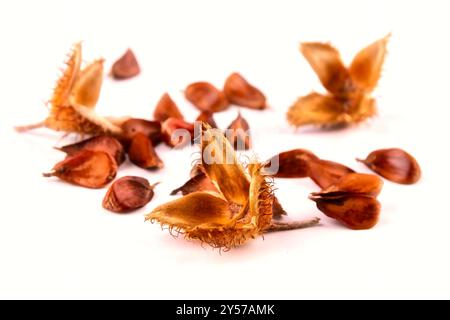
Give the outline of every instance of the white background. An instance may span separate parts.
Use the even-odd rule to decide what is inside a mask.
[[[450,62],[448,1],[131,1],[2,1],[0,5],[0,200],[0,298],[288,298],[450,298],[448,162]],[[147,172],[127,162],[120,169],[119,176],[134,174],[146,177],[152,183],[160,181],[155,198],[143,209],[128,215],[117,215],[104,210],[100,203],[106,190],[88,190],[40,176],[64,156],[51,148],[72,141],[75,137],[60,141],[61,134],[45,130],[19,135],[12,130],[13,126],[43,120],[47,112],[43,102],[49,97],[66,52],[77,40],[84,40],[84,56],[86,60],[102,56],[106,59],[106,69],[128,46],[134,50],[142,66],[142,75],[132,80],[118,83],[106,78],[97,110],[102,115],[128,115],[150,118],[154,106],[164,91],[168,91],[190,121],[197,117],[197,112],[183,97],[181,91],[191,82],[205,79],[220,87],[228,74],[237,70],[267,94],[271,109],[263,112],[242,110],[257,137],[254,152],[262,159],[291,148],[309,148],[324,158],[342,162],[362,172],[369,172],[353,160],[378,148],[401,147],[413,154],[422,166],[424,179],[414,186],[402,186],[387,182],[379,199],[383,205],[380,223],[370,231],[351,231],[323,216],[306,197],[318,187],[306,180],[276,180],[277,194],[292,218],[322,217],[322,226],[310,229],[271,234],[223,254],[195,243],[173,238],[158,226],[144,222],[143,215],[171,198],[167,193],[187,180],[195,148],[173,151],[164,146],[156,148],[167,167],[157,173]],[[323,88],[298,50],[299,41],[332,41],[340,50],[347,63],[359,49],[389,33],[393,33],[382,79],[376,93],[379,105],[379,116],[359,126],[336,132],[324,132],[308,129],[295,130],[287,125],[284,112],[297,97]],[[215,118],[222,128],[237,115],[234,107]]]

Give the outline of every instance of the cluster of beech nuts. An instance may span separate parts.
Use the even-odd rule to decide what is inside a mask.
[[[197,239],[214,247],[229,249],[266,232],[297,229],[317,225],[319,218],[306,221],[286,221],[286,213],[274,193],[274,181],[278,178],[310,178],[321,190],[308,196],[321,212],[352,229],[370,229],[379,221],[381,206],[377,198],[382,189],[383,181],[379,176],[399,184],[412,184],[420,180],[421,170],[413,156],[399,148],[375,150],[363,159],[356,159],[377,174],[361,174],[343,164],[320,158],[309,150],[297,149],[283,152],[264,162],[253,160],[245,165],[239,162],[236,150],[247,150],[252,147],[248,121],[239,113],[228,127],[226,137],[213,118],[214,113],[226,110],[232,105],[257,110],[267,109],[266,96],[238,73],[232,73],[225,81],[222,90],[207,82],[193,82],[184,90],[185,98],[200,111],[194,122],[187,121],[168,93],[163,94],[153,111],[153,119],[140,119],[127,116],[118,118],[100,116],[95,111],[103,80],[103,59],[82,66],[82,49],[80,43],[76,43],[68,57],[63,74],[57,82],[50,101],[51,107],[48,117],[38,124],[15,128],[21,132],[40,127],[91,136],[89,138],[57,149],[65,154],[65,159],[57,163],[44,177],[54,177],[79,186],[90,188],[102,188],[111,183],[102,202],[104,208],[113,212],[126,213],[145,206],[153,198],[155,186],[143,177],[125,176],[115,180],[119,167],[127,158],[138,167],[157,171],[165,166],[155,149],[160,142],[179,149],[195,141],[200,146],[202,157],[193,167],[188,181],[171,192],[171,196],[181,193],[182,197],[155,208],[144,220],[157,221],[171,231],[182,232],[186,238]],[[376,113],[376,101],[371,95],[380,77],[388,40],[388,36],[359,51],[349,67],[343,65],[338,51],[327,43],[302,43],[300,49],[326,89],[326,94],[313,93],[299,98],[287,111],[287,120],[294,126],[312,125],[331,128],[346,126],[363,121]],[[130,79],[140,74],[140,67],[134,53],[129,49],[112,66],[110,76],[118,80]],[[275,160],[279,169],[273,173],[268,169]],[[187,135],[174,134],[181,128]],[[215,162],[207,161],[208,156],[214,157]]]

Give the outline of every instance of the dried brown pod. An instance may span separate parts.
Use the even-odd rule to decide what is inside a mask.
[[[199,191],[190,193],[183,197],[157,207],[151,213],[146,216],[146,220],[155,221],[168,226],[170,230],[182,232],[187,238],[199,240],[215,247],[228,249],[242,244],[248,240],[268,230],[274,225],[272,221],[274,196],[270,184],[261,173],[263,166],[258,163],[248,164],[248,175],[237,159],[233,149],[229,142],[219,130],[210,128],[207,124],[203,124],[201,138],[202,164],[205,173],[217,188],[218,192],[208,191]],[[277,230],[284,230],[292,228],[292,224],[277,222]]]
[[[150,185],[147,179],[135,176],[126,176],[116,180],[109,188],[103,200],[102,204],[104,208],[110,211],[118,213],[126,213],[135,210],[144,206],[149,202],[150,202],[154,195],[154,187],[158,184]]]
[[[117,162],[107,152],[101,151],[83,150],[75,154],[56,164],[53,168],[51,172],[42,174],[45,177],[55,176],[67,182],[89,188],[101,188],[110,182],[115,178],[117,171]]]
[[[50,101],[51,106],[49,115],[44,121],[33,125],[15,127],[17,131],[21,132],[41,127],[46,127],[58,131],[72,132],[86,134],[112,134],[119,135],[122,133],[121,128],[108,119],[97,114],[94,109],[99,97],[102,85],[103,77],[103,59],[97,60],[89,64],[85,68],[81,69],[82,53],[81,43],[76,43],[66,63],[66,67],[57,83]]]
[[[267,108],[266,101],[266,97],[260,90],[253,86],[244,78],[238,73],[232,73],[226,80],[224,87],[224,92],[229,102],[240,106],[249,108],[253,109],[257,109],[261,110]]]
[[[305,125],[317,125],[331,127],[338,127],[360,122],[376,114],[376,102],[370,95],[376,86],[380,76],[386,52],[386,48],[389,37],[388,35],[365,48],[358,53],[348,68],[344,65],[338,51],[329,44],[325,43],[310,42],[301,44],[300,50],[318,76],[321,82],[328,92],[325,96],[314,92],[298,99],[288,111],[287,116],[289,123],[297,127]]]
[[[307,162],[307,169],[308,171],[307,176],[311,178],[317,185],[323,189],[327,188],[332,185],[336,183],[344,176],[351,173],[355,172],[354,170],[346,166],[336,162],[327,160],[320,159],[316,157],[317,158],[309,158]]]
[[[316,202],[317,208],[326,215],[339,221],[351,229],[369,229],[376,225],[378,221],[381,207],[380,203],[375,199],[380,192],[383,184],[381,179],[374,175],[351,173],[342,177],[338,182],[319,192],[311,194],[310,199]]]
[[[132,50],[127,48],[127,51],[114,63],[112,67],[111,72],[112,77],[119,80],[123,80],[131,78],[137,76],[140,72],[140,67],[136,58]]]
[[[196,121],[199,121],[204,122],[211,126],[213,128],[218,128],[218,127],[213,117],[213,114],[208,112],[201,112],[199,116],[196,119]]]
[[[66,153],[69,157],[83,150],[104,151],[111,155],[116,161],[118,165],[122,164],[125,160],[125,152],[123,147],[121,143],[116,139],[110,136],[97,136],[72,144],[57,148],[56,149]]]
[[[160,99],[154,111],[153,116],[155,120],[163,122],[169,118],[171,118],[184,119],[183,115],[182,115],[177,106],[168,93],[164,93],[162,97]]]
[[[194,124],[185,121],[180,119],[170,118],[162,123],[161,127],[161,131],[163,136],[164,142],[168,145],[172,147],[181,147],[185,146],[191,142],[194,138]]]
[[[163,161],[159,157],[156,152],[149,137],[142,133],[136,133],[132,138],[130,146],[128,150],[128,155],[131,162],[142,168],[151,170],[163,168],[164,166]]]
[[[191,84],[187,87],[185,91],[185,95],[186,99],[192,103],[196,107],[201,111],[212,113],[222,111],[228,108],[229,103],[224,93],[211,84],[207,82],[196,82]]]
[[[358,159],[356,160],[363,163],[368,167],[375,172],[388,180],[402,184],[414,184],[421,178],[421,169],[415,158],[404,150],[397,148],[392,148],[390,149],[382,149],[371,152],[366,159]]]
[[[278,170],[273,176],[277,178],[303,178],[308,177],[309,173],[309,166],[308,164],[310,159],[319,159],[311,151],[304,149],[296,149],[283,152],[273,157],[267,161],[266,168],[273,164],[271,163],[278,162]]]
[[[185,184],[178,188],[174,189],[171,193],[171,195],[177,195],[180,191],[182,195],[186,195],[193,192],[200,191],[210,191],[219,192],[215,185],[204,172],[201,164],[197,164],[193,166],[190,174],[191,178]],[[272,210],[274,219],[287,214],[276,196],[274,196],[274,200]]]
[[[128,146],[135,134],[142,133],[151,139],[153,145],[157,146],[156,145],[162,141],[161,123],[158,121],[150,121],[142,119],[130,118],[122,123],[121,128],[123,130],[123,134],[121,135],[121,139],[124,144]]]
[[[242,116],[240,112],[239,112],[235,120],[228,126],[226,135],[229,140],[233,146],[235,150],[247,150],[251,148],[251,136],[249,130],[250,128],[248,123]]]

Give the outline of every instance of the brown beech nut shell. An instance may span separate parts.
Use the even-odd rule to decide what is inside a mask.
[[[152,142],[152,144],[156,146],[158,144],[162,141],[161,125],[161,121],[150,121],[136,118],[132,118],[125,121],[121,126],[123,132],[122,139],[124,144],[128,146],[136,133],[142,133],[148,137],[149,137]]]
[[[339,181],[320,192],[312,193],[309,198],[316,202],[317,208],[326,215],[341,222],[348,227],[352,229],[369,229],[376,225],[379,219],[381,205],[376,199],[381,190],[383,183],[381,179],[374,175],[354,173],[350,173],[342,177]]]
[[[112,156],[116,161],[118,165],[119,165],[125,161],[125,151],[121,143],[116,139],[110,136],[96,136],[76,143],[57,148],[59,150],[66,153],[69,157],[83,150],[102,151],[106,152]]]
[[[107,152],[101,151],[83,150],[75,154],[56,164],[53,168],[51,172],[42,174],[45,177],[55,176],[67,182],[89,188],[101,188],[107,184],[115,178],[117,171],[117,162]]]
[[[356,172],[354,170],[343,165],[339,163],[332,161],[320,159],[316,157],[310,157],[306,163],[308,167],[308,175],[317,185],[323,189],[327,188],[332,185],[339,181],[342,177],[348,174]]]
[[[196,121],[199,121],[204,122],[211,126],[213,128],[218,128],[218,127],[213,117],[213,114],[208,112],[201,112],[199,116],[196,119]]]
[[[309,161],[312,159],[319,159],[311,151],[304,149],[295,149],[293,150],[285,151],[273,157],[267,161],[267,167],[271,165],[272,162],[278,161],[279,167],[278,172],[272,176],[279,178],[303,178],[308,177],[309,171]]]
[[[318,209],[328,216],[339,221],[349,228],[356,230],[370,229],[376,225],[379,220],[380,211],[381,205],[375,198],[363,196],[348,196],[334,199],[323,199],[317,200],[313,199],[316,203]]]
[[[162,123],[161,129],[164,141],[168,145],[172,147],[181,147],[185,146],[191,142],[194,137],[194,124],[185,121],[180,119],[170,118]],[[177,130],[181,131],[176,133],[182,133],[182,135],[174,135]]]
[[[182,119],[184,118],[177,106],[168,93],[164,93],[162,97],[160,99],[154,111],[153,116],[155,120],[163,122],[169,118],[173,118]]]
[[[185,91],[185,95],[186,99],[192,103],[196,107],[201,111],[212,113],[222,111],[228,108],[229,103],[224,93],[211,84],[207,82],[197,82],[191,84],[187,87]]]
[[[248,123],[242,116],[240,112],[239,112],[235,120],[228,126],[227,137],[231,144],[235,150],[247,150],[251,148],[251,137],[249,131],[250,127]]]
[[[132,140],[128,151],[128,155],[131,162],[142,168],[147,169],[159,169],[165,167],[162,161],[157,154],[153,146],[151,141],[148,136],[142,133],[138,133],[134,135]]]
[[[150,202],[154,195],[154,186],[156,185],[151,186],[146,178],[134,176],[125,176],[115,181],[108,190],[103,200],[102,204],[104,208],[110,211],[118,213],[126,213],[135,210],[144,206],[149,202]]]
[[[378,174],[390,181],[402,184],[414,184],[421,178],[421,169],[415,158],[404,150],[397,148],[393,148],[389,149],[382,149],[371,152],[366,159],[356,159],[364,164],[369,168]]]
[[[317,193],[312,193],[312,195],[319,195],[322,197],[333,198],[338,197],[344,195],[354,195],[358,194],[370,197],[377,197],[381,191],[383,186],[383,181],[377,176],[372,174],[350,173],[343,177],[338,181],[334,184],[323,190]]]
[[[140,72],[140,68],[137,60],[134,54],[131,49],[128,49],[123,56],[118,59],[113,65],[111,71],[111,75],[116,79],[122,80],[131,78],[137,76]]]
[[[253,86],[244,78],[238,73],[232,73],[226,80],[224,87],[224,92],[229,102],[236,105],[253,109],[257,109],[261,110],[266,108],[266,97],[260,90]]]

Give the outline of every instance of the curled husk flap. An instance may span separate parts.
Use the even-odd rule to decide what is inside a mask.
[[[140,72],[140,67],[136,58],[132,50],[128,49],[113,65],[111,70],[111,74],[115,79],[122,80],[128,79],[137,76]]]
[[[185,91],[185,95],[186,99],[192,103],[196,107],[201,111],[210,113],[219,112],[224,110],[228,108],[229,103],[224,93],[211,84],[207,82],[196,82],[191,84],[187,87]]]
[[[44,177],[48,177],[55,176],[67,182],[89,188],[101,188],[107,184],[115,178],[117,171],[117,164],[114,158],[108,153],[103,151],[83,150],[75,154],[58,163],[53,167],[52,171],[48,173],[43,173]]]
[[[162,97],[160,99],[154,111],[153,116],[155,120],[163,122],[169,118],[184,119],[183,115],[182,115],[177,106],[168,93],[164,93]]]
[[[381,206],[376,198],[380,192],[383,184],[382,180],[374,175],[351,173],[342,177],[338,182],[319,192],[310,194],[310,199],[315,201],[318,209],[328,216],[339,221],[348,227],[355,230],[372,228],[378,222]]]
[[[227,128],[227,137],[233,146],[235,150],[247,150],[251,148],[251,138],[249,130],[250,128],[248,123],[245,118],[244,119],[239,111],[237,116]]]
[[[232,73],[226,80],[224,87],[224,92],[227,98],[230,103],[249,108],[253,109],[257,109],[261,110],[266,108],[266,97],[260,90],[253,86],[244,78],[238,73]]]
[[[163,168],[164,164],[157,154],[149,137],[143,133],[136,133],[132,139],[130,146],[128,150],[128,155],[131,162],[142,168],[151,170]]]
[[[383,177],[391,181],[402,184],[414,184],[421,178],[421,169],[416,159],[404,150],[396,148],[389,149],[382,149],[371,152],[366,159],[356,159],[363,163],[372,170]]]
[[[122,164],[125,160],[125,152],[123,147],[121,143],[116,139],[110,136],[97,136],[72,144],[57,148],[59,150],[66,153],[69,157],[83,150],[104,151],[111,155],[116,161],[118,165]]]
[[[202,162],[202,170],[218,191],[196,191],[189,193],[183,197],[157,207],[151,213],[146,216],[146,220],[156,221],[172,230],[183,232],[187,238],[199,240],[215,247],[228,249],[241,244],[269,229],[272,223],[272,211],[274,199],[271,185],[261,173],[263,165],[259,163],[253,163],[248,166],[248,172],[238,163],[233,149],[226,138],[217,130],[203,123],[201,140]]]
[[[121,134],[121,128],[106,118],[99,116],[94,110],[100,94],[103,78],[103,59],[97,60],[89,64],[83,69],[81,68],[82,54],[81,43],[76,43],[66,63],[66,66],[54,89],[53,94],[50,100],[51,108],[48,116],[41,124],[21,127],[15,127],[19,131],[24,131],[42,126],[58,131],[72,132],[86,134]]]
[[[150,185],[147,179],[135,176],[125,176],[115,181],[109,188],[103,200],[102,204],[104,208],[110,211],[118,213],[126,213],[135,210],[144,206],[149,202],[150,202],[154,195],[154,189],[155,185]]]
[[[376,114],[376,102],[370,95],[375,88],[379,80],[386,52],[386,45],[390,36],[386,36],[360,51],[355,57],[349,68],[344,65],[338,51],[328,43],[301,43],[300,50],[318,76],[322,84],[327,90],[327,94],[312,93],[306,96],[300,97],[288,110],[287,116],[288,122],[295,126],[316,125],[328,127],[339,127],[363,121]]]

